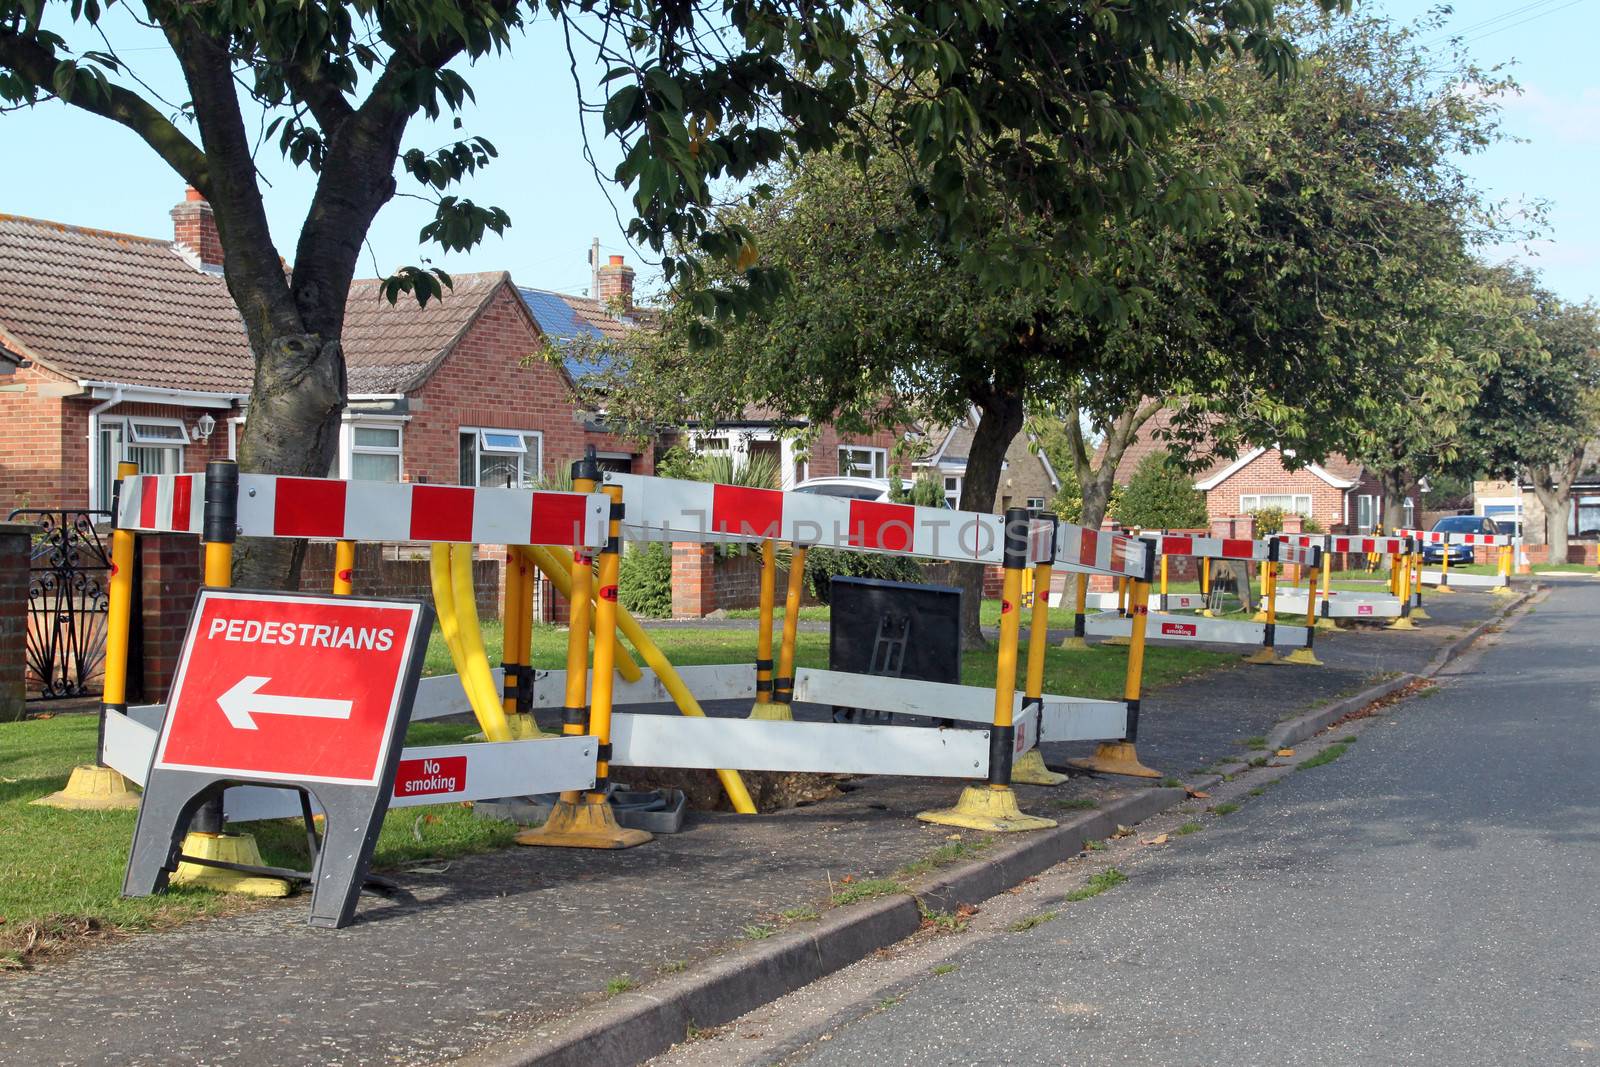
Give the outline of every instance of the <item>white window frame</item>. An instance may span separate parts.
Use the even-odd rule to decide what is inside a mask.
[[[405,475],[404,458],[405,424],[407,416],[372,416],[345,417],[341,423],[338,468],[338,477],[344,480],[353,480],[354,458],[357,454],[391,456],[396,457],[396,482],[403,480]],[[396,431],[396,444],[392,446],[360,445],[355,444],[355,432],[358,428],[369,429],[392,429]]]
[[[104,460],[110,469],[98,470],[99,476],[94,482],[101,499],[92,502],[96,508],[108,509],[115,480],[117,463],[125,461],[135,461],[135,450],[170,450],[175,453],[170,470],[154,471],[146,473],[182,473],[185,469],[185,449],[192,443],[187,428],[181,419],[162,416],[113,415],[101,417],[98,421],[99,438],[94,441],[89,457],[90,466],[98,468]],[[181,439],[139,434],[137,427],[141,425],[148,427],[160,426],[176,428]],[[107,447],[102,446],[107,437],[112,439]]]
[[[1312,517],[1312,495],[1296,493],[1262,493],[1260,494],[1240,494],[1240,514],[1248,514],[1265,506],[1277,506],[1275,505],[1262,505],[1262,499],[1288,497],[1291,501],[1290,508],[1285,509],[1286,514],[1297,514],[1303,517]],[[1303,510],[1299,503],[1304,500]]]
[[[128,447],[157,447],[180,448],[187,447],[191,442],[187,429],[180,419],[164,417],[128,416],[123,420],[126,426],[125,439]],[[144,434],[140,427],[160,427],[175,428],[178,432],[178,438]]]
[[[1031,497],[1026,498],[1025,505],[1029,510],[1038,511],[1042,511],[1046,505],[1046,500],[1042,497]]]
[[[865,445],[840,444],[837,451],[838,467],[841,476],[850,476],[886,479],[888,472],[888,449]],[[851,453],[862,453],[867,460],[868,474],[856,474],[857,463],[854,457],[847,461],[846,456]]]
[[[958,510],[960,506],[960,499],[965,475],[955,474],[944,474],[943,479],[943,485],[946,502],[951,510]]]
[[[533,486],[542,476],[544,452],[542,431],[538,430],[497,427],[460,426],[457,435],[458,450],[462,436],[472,434],[476,436],[476,453],[473,468],[474,480],[471,484],[476,487],[481,483],[482,459],[485,454],[516,457],[518,486],[524,488]],[[523,446],[519,449],[506,446],[493,446],[486,443],[489,434],[519,437]]]

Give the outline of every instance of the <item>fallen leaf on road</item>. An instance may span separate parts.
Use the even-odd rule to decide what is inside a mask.
[[[1124,825],[1119,824],[1114,833],[1110,835],[1113,838],[1121,838],[1131,836],[1134,832],[1132,829]]]
[[[1169,839],[1169,834],[1163,833],[1152,838],[1142,840],[1139,844],[1146,845],[1163,845],[1167,843]]]
[[[1283,748],[1276,751],[1275,755],[1279,757],[1291,757],[1295,755],[1295,750],[1292,748]]]
[[[1186,789],[1187,797],[1205,799],[1210,797],[1209,792],[1202,790],[1190,789]]]

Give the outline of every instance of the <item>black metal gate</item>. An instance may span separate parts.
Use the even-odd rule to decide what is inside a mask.
[[[110,569],[108,550],[96,524],[110,525],[111,511],[97,510],[18,509],[8,519],[41,527],[34,539],[29,572],[29,616],[26,643],[27,670],[39,687],[39,697],[47,699],[79,697],[91,694],[90,682],[98,676],[104,657]]]

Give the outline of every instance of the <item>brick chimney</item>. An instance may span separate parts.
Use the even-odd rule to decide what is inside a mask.
[[[596,295],[603,306],[620,308],[623,313],[632,311],[633,305],[633,286],[635,271],[630,267],[626,266],[622,255],[611,255],[607,264],[601,267],[598,272],[598,290]]]
[[[210,272],[220,272],[223,264],[223,250],[211,207],[194,187],[186,187],[184,200],[174,207],[170,212],[174,225],[174,248],[198,269]]]

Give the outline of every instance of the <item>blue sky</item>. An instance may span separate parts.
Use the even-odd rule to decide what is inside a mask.
[[[492,59],[467,72],[480,102],[465,114],[466,132],[486,136],[500,149],[500,159],[463,187],[462,195],[507,209],[514,226],[468,254],[447,255],[418,247],[416,233],[431,215],[427,204],[399,197],[381,212],[370,237],[371,255],[362,259],[361,274],[376,274],[426,258],[450,271],[509,269],[520,284],[580,293],[590,284],[586,255],[591,239],[598,237],[604,253],[621,253],[648,273],[645,257],[629,247],[617,216],[628,217],[628,203],[612,188],[601,188],[583,158],[581,132],[567,52],[554,24],[542,19],[529,26],[509,57]],[[1467,161],[1468,170],[1494,195],[1508,200],[1539,199],[1550,202],[1548,233],[1533,245],[1495,249],[1496,258],[1526,257],[1544,273],[1546,284],[1570,299],[1600,298],[1600,210],[1592,190],[1600,174],[1600,81],[1590,52],[1600,20],[1600,0],[1457,0],[1447,23],[1485,64],[1510,63],[1525,92],[1505,101],[1507,130],[1528,142],[1501,145]],[[134,135],[110,123],[53,103],[0,118],[0,211],[152,236],[170,235],[169,208],[181,198],[182,184]],[[280,252],[292,259],[294,238],[313,187],[308,176],[285,163],[269,147],[259,158],[268,181],[268,211]],[[148,31],[113,14],[106,31],[143,79],[174,101],[184,98],[162,42]],[[1438,5],[1423,0],[1358,0],[1358,8],[1412,20]],[[454,139],[446,125],[413,124],[408,144],[431,149]],[[609,172],[616,156],[594,131],[593,146],[603,170]],[[81,47],[97,47],[99,42],[69,35]],[[579,68],[591,87],[599,72]]]

